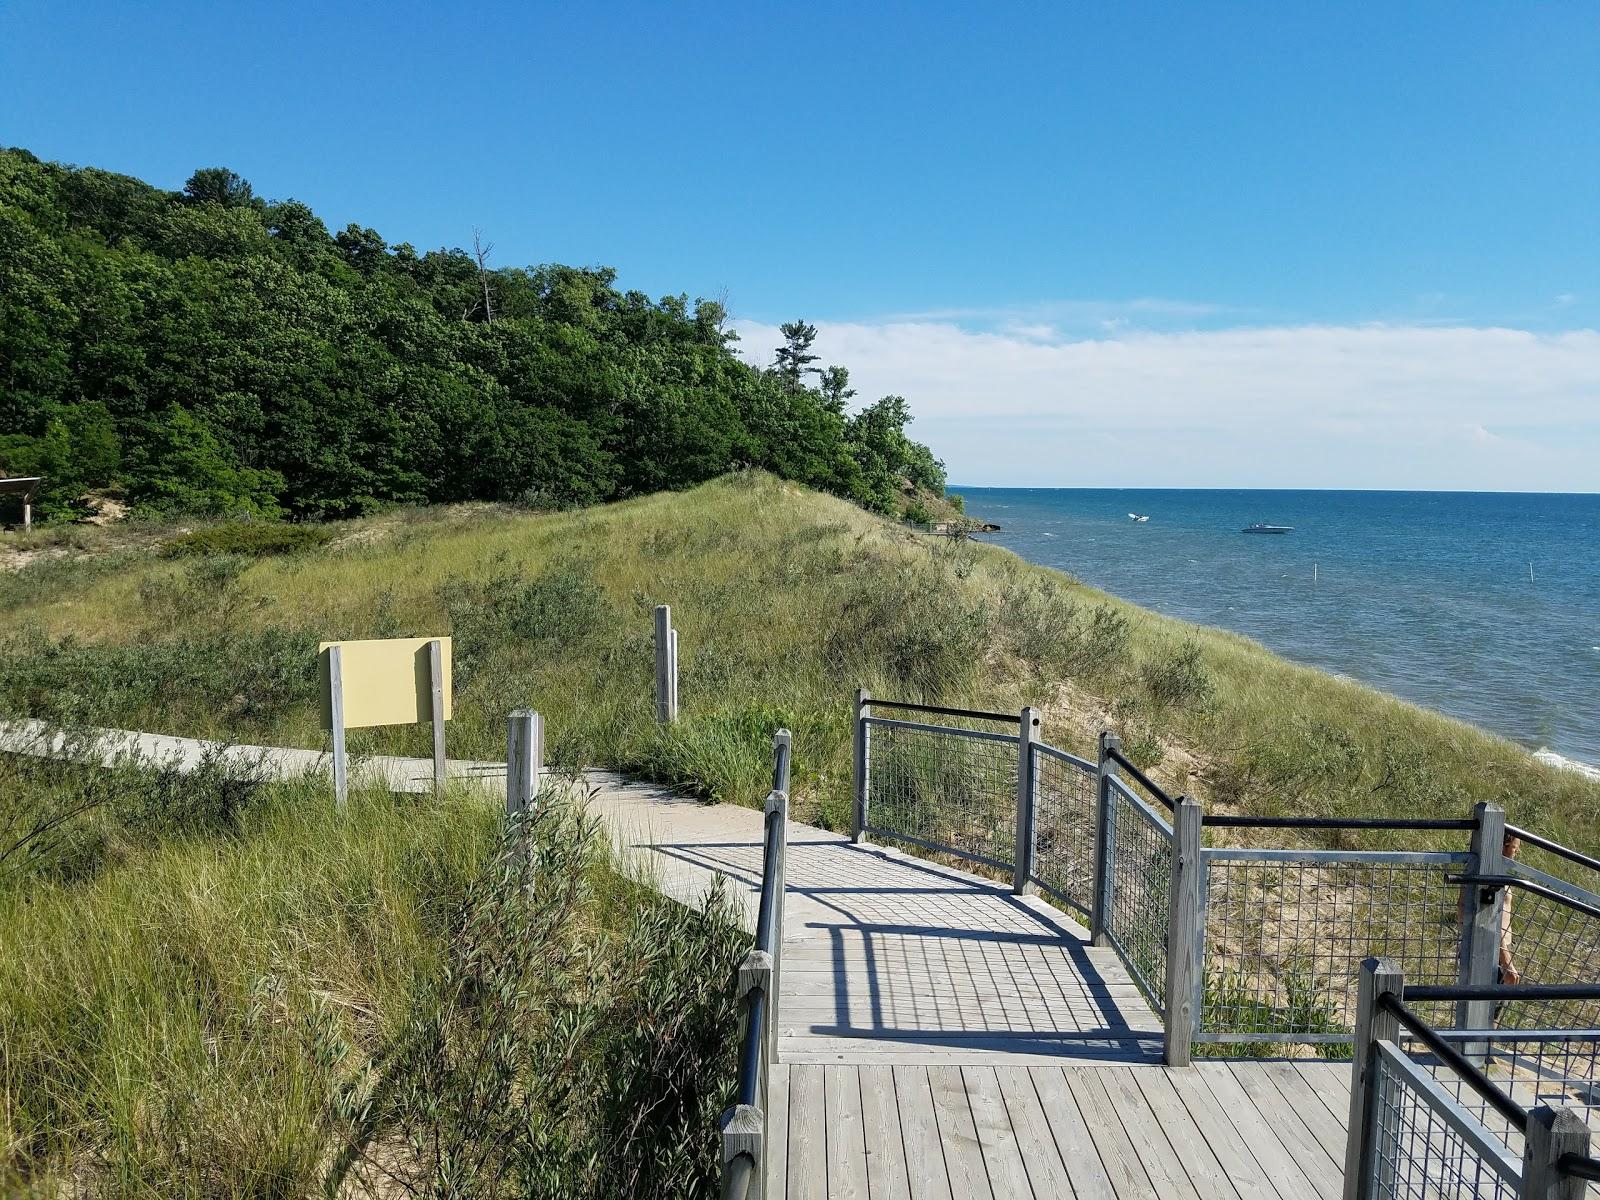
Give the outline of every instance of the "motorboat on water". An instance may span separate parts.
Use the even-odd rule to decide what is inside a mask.
[[[1253,523],[1240,531],[1247,534],[1285,534],[1293,531],[1293,527],[1284,526],[1261,523]]]
[[[1131,520],[1137,523],[1144,523],[1149,521],[1149,516],[1130,512],[1128,515]]]

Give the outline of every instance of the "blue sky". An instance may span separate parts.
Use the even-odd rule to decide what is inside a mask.
[[[0,140],[54,159],[122,170],[174,188],[198,165],[230,165],[269,197],[306,200],[336,229],[352,219],[422,247],[464,244],[480,225],[506,266],[552,260],[617,265],[625,287],[728,297],[753,355],[764,354],[774,323],[800,314],[822,325],[824,352],[855,369],[864,394],[903,391],[956,476],[968,482],[1600,488],[1600,43],[1600,9],[1591,3],[1031,5],[439,5],[57,4],[0,2]],[[1160,442],[1150,468],[1060,465],[1089,435],[1104,453]],[[1262,415],[1287,425],[1288,441],[1261,440]],[[1419,444],[1407,455],[1380,443],[1399,429]]]

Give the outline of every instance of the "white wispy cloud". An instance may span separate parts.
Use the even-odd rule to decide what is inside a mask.
[[[1565,490],[1600,490],[1600,331],[1537,332],[1512,328],[1407,324],[1305,325],[1164,331],[1114,328],[1094,336],[1064,333],[1051,321],[1019,318],[977,330],[954,318],[820,323],[816,349],[825,362],[846,364],[863,399],[893,392],[907,396],[918,418],[914,433],[946,458],[952,478],[967,482],[1048,486],[1295,486]],[[780,338],[775,325],[739,322],[745,353],[755,361],[767,362]]]

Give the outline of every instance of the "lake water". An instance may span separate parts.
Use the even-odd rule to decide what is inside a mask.
[[[1036,563],[1067,571],[1090,584],[1171,616],[1242,632],[1288,658],[1357,679],[1513,739],[1588,763],[1600,763],[1600,495],[1216,490],[955,488],[966,497],[968,514],[1000,523],[1003,532],[985,536]],[[1255,522],[1294,526],[1283,536],[1244,535],[1241,528]],[[1130,511],[1150,515],[1148,524],[1130,521]]]

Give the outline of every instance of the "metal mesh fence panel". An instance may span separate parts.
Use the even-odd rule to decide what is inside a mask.
[[[1591,1128],[1600,1134],[1600,1031],[1560,1030],[1496,1030],[1440,1032],[1458,1046],[1525,1111],[1542,1105],[1579,1110]],[[1500,1140],[1510,1154],[1520,1159],[1523,1152],[1524,1135],[1463,1078],[1402,1029],[1401,1044],[1413,1061],[1429,1073],[1440,1088]]]
[[[1016,737],[984,731],[904,723],[874,718],[868,720],[868,793],[867,826],[869,832],[969,858],[1002,869],[1010,869],[1014,842],[1018,753]]]
[[[1408,984],[1452,984],[1459,981],[1459,888],[1446,883],[1446,872],[1460,863],[1465,855],[1390,852],[1206,850],[1205,986],[1199,1035],[1205,1040],[1346,1041],[1353,1027],[1360,963],[1369,956],[1388,957],[1401,967]]]
[[[1590,914],[1543,895],[1508,886],[1504,899],[1510,906],[1510,929],[1506,947],[1523,984],[1591,983],[1600,979],[1600,921]],[[1498,1009],[1496,1024],[1517,1029],[1569,1029],[1600,1028],[1600,1000],[1526,1001],[1508,1000]]]
[[[1118,781],[1113,781],[1108,809],[1109,869],[1111,885],[1105,928],[1131,973],[1157,1011],[1165,1013],[1167,939],[1172,868],[1172,836],[1170,827],[1159,820]]]
[[[1040,744],[1036,749],[1036,800],[1034,881],[1059,901],[1087,915],[1092,912],[1095,881],[1095,837],[1098,801],[1097,771],[1095,765]]]
[[[1519,1193],[1520,1167],[1494,1151],[1499,1141],[1466,1110],[1428,1084],[1426,1073],[1408,1069],[1408,1060],[1388,1043],[1380,1043],[1376,1059],[1375,1111],[1370,1115],[1373,1143],[1369,1169],[1370,1196],[1382,1200],[1512,1200]]]

